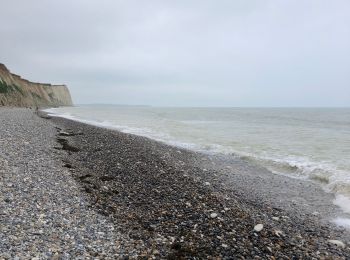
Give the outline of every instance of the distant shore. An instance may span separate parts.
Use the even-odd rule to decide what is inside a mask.
[[[0,198],[16,197],[13,188],[7,185],[13,176],[15,184],[20,189],[29,189],[32,198],[42,200],[46,195],[45,213],[35,213],[51,217],[37,229],[44,230],[39,238],[32,238],[27,241],[40,240],[42,250],[47,250],[56,241],[54,255],[75,257],[89,256],[109,259],[126,256],[135,257],[178,258],[202,258],[207,257],[252,259],[255,255],[265,259],[298,258],[315,258],[346,259],[350,257],[348,233],[328,223],[325,219],[331,217],[336,207],[329,209],[330,194],[325,193],[311,183],[304,183],[291,179],[286,180],[239,159],[228,161],[222,157],[212,157],[163,144],[146,138],[97,127],[40,113],[41,119],[32,110],[0,108],[1,147],[9,147],[0,149],[1,169],[6,169],[6,178],[1,179],[1,185],[7,186]],[[4,242],[0,252],[5,253],[5,247],[11,248],[11,258],[21,251],[21,247],[11,238],[19,236],[14,229],[10,212],[4,218],[4,224],[9,232],[1,237]],[[24,175],[35,179],[39,173],[41,178],[31,183],[15,176],[22,164]],[[56,240],[48,239],[51,221],[61,225],[56,231]],[[316,208],[312,204],[312,196],[324,196],[325,206]],[[70,226],[66,226],[65,220],[59,220],[54,204],[61,207]],[[6,202],[2,199],[1,207],[8,207],[15,212],[19,204]],[[22,142],[29,143],[24,145],[22,153],[12,154]],[[39,180],[45,189],[33,190]],[[310,201],[304,201],[302,192],[309,193]],[[17,165],[10,162],[18,156]],[[94,240],[101,231],[104,235]],[[17,195],[26,199],[26,193]],[[30,156],[29,151],[33,151],[36,156]],[[71,202],[72,197],[81,202]],[[69,238],[63,233],[69,230]],[[48,203],[51,197],[55,204]],[[77,241],[73,245],[68,240]],[[35,158],[35,163],[30,163]]]

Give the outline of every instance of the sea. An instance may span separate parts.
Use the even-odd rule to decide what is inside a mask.
[[[288,178],[297,178],[318,183],[325,191],[336,194],[334,203],[342,208],[343,212],[350,213],[350,108],[255,108],[175,107],[132,106],[112,105],[78,105],[80,106],[53,108],[46,110],[51,114],[103,127],[115,129],[127,133],[135,134],[180,147],[211,154],[224,154],[230,156],[239,157],[265,167],[274,173],[284,175]],[[341,224],[350,228],[350,220],[340,219]]]

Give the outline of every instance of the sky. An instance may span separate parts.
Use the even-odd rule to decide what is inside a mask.
[[[4,63],[12,72],[33,81],[67,84],[76,104],[98,103],[165,106],[229,106],[238,107],[253,106],[282,107],[311,106],[350,106],[350,0],[147,0],[62,0],[58,1],[40,0],[1,0],[0,29],[0,63]]]

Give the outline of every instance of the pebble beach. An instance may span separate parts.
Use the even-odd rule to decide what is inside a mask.
[[[285,180],[240,161],[228,163],[222,158],[217,158],[164,144],[147,138],[93,126],[66,119],[50,116],[45,113],[22,108],[0,108],[0,259],[231,259],[350,259],[349,232],[326,221],[337,209],[329,206],[313,208],[310,204],[313,193],[324,197],[325,205],[330,195],[310,184],[302,184],[295,180]],[[311,196],[300,196],[306,192]],[[309,197],[310,201],[301,198]]]

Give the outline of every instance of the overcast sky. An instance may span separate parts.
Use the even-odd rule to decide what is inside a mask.
[[[350,106],[350,0],[344,0],[280,0],[158,0],[123,0],[62,0],[58,1],[44,0],[1,0],[0,31],[0,60],[13,72],[34,81],[68,84],[75,103],[101,103],[191,106]]]

